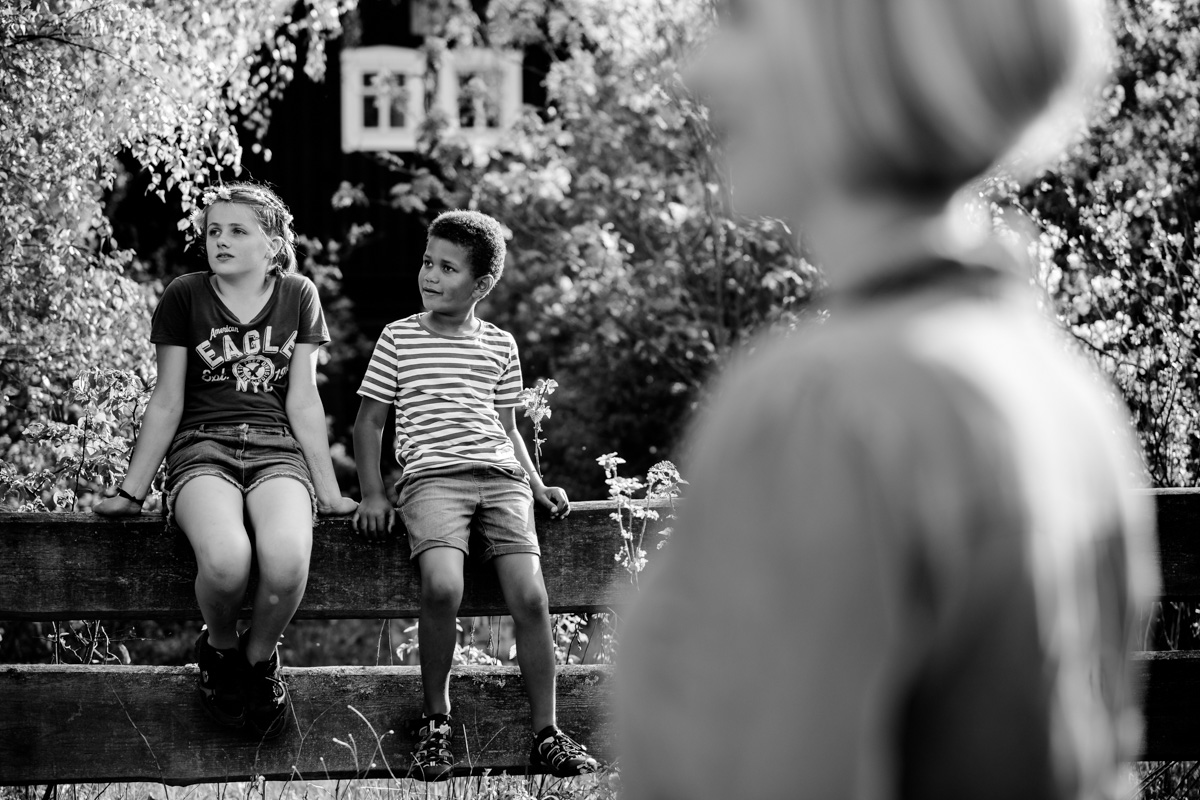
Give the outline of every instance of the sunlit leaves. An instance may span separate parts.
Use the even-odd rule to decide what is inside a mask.
[[[129,153],[151,176],[151,191],[179,202],[184,219],[203,187],[238,171],[241,155],[235,121],[261,133],[268,120],[265,100],[278,96],[290,78],[298,43],[305,43],[312,75],[324,68],[320,37],[338,31],[340,0],[315,0],[297,5],[283,0],[168,0],[162,2],[61,0],[0,4],[0,446],[21,471],[37,473],[43,458],[20,432],[28,421],[42,418],[73,425],[85,406],[68,389],[77,374],[91,366],[112,367],[151,380],[153,354],[148,341],[149,308],[154,286],[145,289],[124,273],[136,262],[114,239],[103,205],[104,192],[116,186],[118,153]]]
[[[1159,485],[1190,486],[1200,477],[1200,359],[1200,259],[1197,248],[1200,216],[1200,59],[1200,4],[1192,0],[1114,0],[1112,8],[1119,44],[1113,78],[1099,102],[1091,134],[1025,192],[999,181],[991,187],[991,197],[1024,205],[1038,235],[1035,248],[1041,268],[1038,279],[1053,300],[1059,319],[1118,385],[1135,418],[1152,480]]]

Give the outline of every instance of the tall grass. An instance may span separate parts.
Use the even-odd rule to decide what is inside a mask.
[[[149,783],[93,784],[50,786],[0,787],[0,800],[618,800],[619,780],[615,772],[609,772],[565,780],[548,776],[486,775],[458,778],[435,784],[390,779],[258,781],[202,784],[180,787]]]

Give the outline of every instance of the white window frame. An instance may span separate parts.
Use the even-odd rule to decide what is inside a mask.
[[[438,105],[449,121],[449,130],[462,135],[471,143],[487,146],[494,145],[516,121],[520,113],[522,101],[522,72],[524,55],[522,51],[476,48],[464,48],[448,51],[438,83]],[[495,98],[497,106],[498,127],[486,127],[483,103],[477,101],[475,111],[475,126],[470,128],[461,128],[459,116],[459,90],[462,75],[479,72],[499,72],[499,96]]]
[[[416,150],[417,134],[425,115],[425,54],[417,49],[386,46],[344,49],[341,53],[342,151],[385,151],[410,152]],[[438,79],[436,106],[448,122],[448,134],[462,136],[473,145],[493,146],[520,115],[522,100],[522,72],[524,55],[521,51],[478,48],[462,48],[446,51]],[[388,108],[380,106],[379,111],[380,127],[368,128],[363,125],[364,74],[387,72],[406,76],[407,101],[404,128],[388,127]],[[499,73],[499,91],[495,106],[498,127],[487,127],[482,101],[476,105],[475,126],[468,128],[461,127],[459,116],[459,89],[462,76],[483,71]]]
[[[385,46],[373,46],[362,48],[344,49],[340,56],[342,80],[341,84],[342,148],[343,152],[360,151],[413,151],[416,147],[418,129],[424,117],[425,95],[425,55],[416,49]],[[382,104],[378,105],[379,127],[365,127],[363,123],[364,76],[372,73],[388,73],[404,76],[407,96],[404,127],[394,128],[389,126],[390,108]]]

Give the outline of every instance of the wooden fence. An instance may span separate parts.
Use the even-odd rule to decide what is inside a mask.
[[[288,668],[295,714],[282,738],[263,744],[214,726],[194,699],[195,667],[0,665],[0,785],[147,780],[175,785],[251,778],[296,779],[405,776],[413,742],[404,722],[420,713],[420,678],[416,667]],[[159,516],[110,522],[88,514],[21,515],[0,515],[0,620],[129,619],[195,619],[194,560],[186,540],[177,532],[166,532]],[[367,543],[352,532],[347,520],[325,520],[315,530],[311,578],[298,618],[408,618],[418,614],[419,584],[402,535],[381,543]],[[567,520],[539,522],[545,577],[553,612],[591,612],[620,607],[631,593],[628,575],[613,558],[619,545],[610,502],[576,503]],[[452,686],[463,773],[526,771],[528,755],[528,706],[516,667],[455,667]],[[1200,759],[1200,652],[1136,653],[1148,679],[1146,759]],[[1200,491],[1166,490],[1155,492],[1158,510],[1165,599],[1200,602]],[[604,665],[559,667],[559,722],[605,759],[613,756],[607,701],[612,672]],[[505,609],[492,571],[469,569],[461,615],[502,615]]]

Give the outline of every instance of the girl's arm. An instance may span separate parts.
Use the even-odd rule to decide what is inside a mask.
[[[120,488],[135,498],[144,499],[175,434],[182,414],[188,351],[183,346],[161,344],[156,346],[157,360],[157,380],[143,417],[128,470]],[[140,514],[141,506],[123,497],[117,496],[104,499],[92,509],[97,513],[109,516]]]
[[[304,453],[310,469],[316,493],[319,513],[329,515],[345,515],[353,513],[358,506],[355,501],[342,495],[334,472],[328,444],[324,409],[316,385],[316,372],[319,344],[297,344],[291,360],[291,372],[285,406],[291,428]]]
[[[496,409],[506,433],[513,445],[517,460],[529,476],[532,492],[536,500],[552,510],[554,516],[566,516],[571,511],[568,497],[564,490],[555,486],[547,486],[538,472],[528,452],[527,447],[517,425],[515,411],[515,407],[501,407]]]

